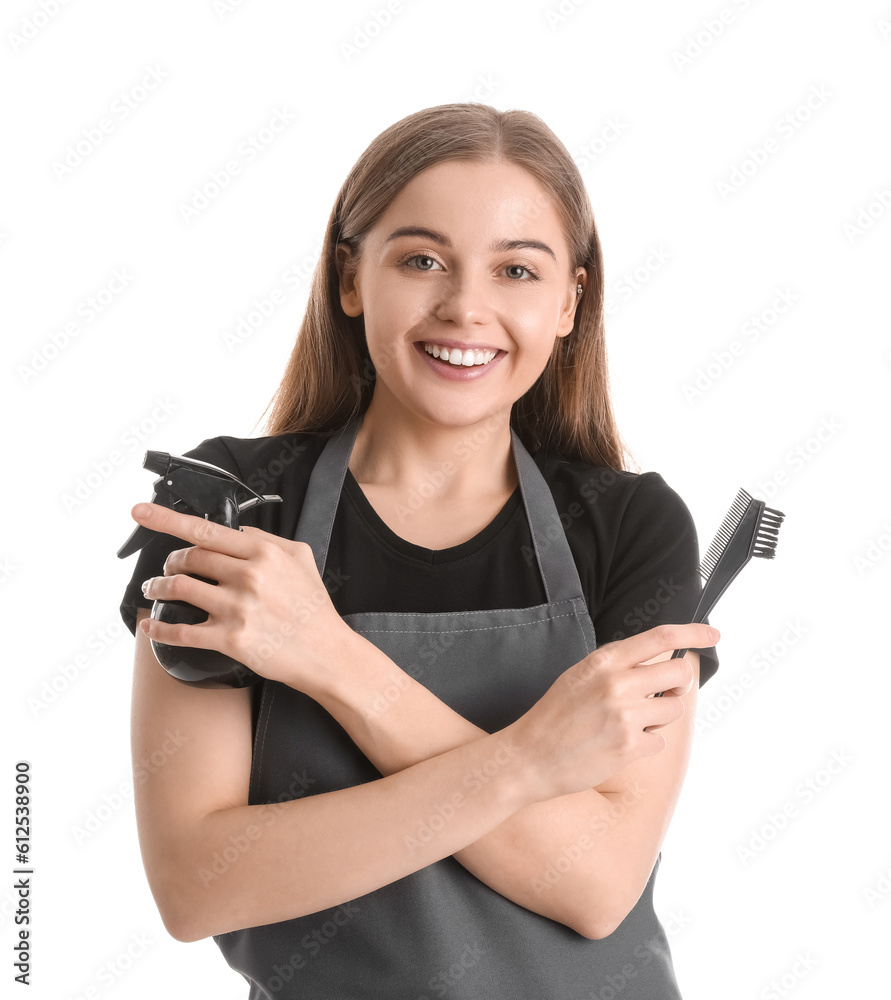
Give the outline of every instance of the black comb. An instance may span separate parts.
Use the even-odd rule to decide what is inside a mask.
[[[753,498],[746,490],[740,489],[700,564],[700,574],[704,582],[700,599],[691,621],[701,623],[709,614],[730,584],[753,557],[771,559],[775,556],[779,529],[786,515],[766,506],[764,502]],[[682,658],[688,650],[675,650],[671,658]],[[662,691],[655,696],[662,696]]]

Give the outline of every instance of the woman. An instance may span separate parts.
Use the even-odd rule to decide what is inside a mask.
[[[136,790],[137,821],[147,876],[167,929],[182,942],[213,935],[230,964],[251,983],[250,997],[474,998],[679,997],[666,936],[651,903],[660,847],[679,794],[691,744],[697,687],[716,670],[715,629],[688,622],[699,595],[696,534],[687,507],[656,473],[626,472],[609,401],[603,330],[603,269],[593,215],[577,168],[556,136],[531,113],[458,103],[427,109],[394,124],[371,143],[347,179],[334,206],[305,317],[264,438],[210,438],[187,454],[228,468],[259,492],[280,494],[285,502],[256,507],[243,533],[152,505],[136,521],[161,533],[143,551],[120,610],[137,637],[132,744],[136,766],[176,731],[178,748]],[[149,641],[216,649],[247,665],[265,680],[251,689],[207,690],[180,684],[157,665]],[[146,618],[155,599],[183,599],[210,613],[202,625],[177,627]],[[675,648],[696,650],[670,661]]]

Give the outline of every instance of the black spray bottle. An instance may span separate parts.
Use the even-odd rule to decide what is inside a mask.
[[[235,476],[220,467],[199,460],[148,450],[143,461],[143,467],[159,475],[153,486],[152,502],[180,512],[200,517],[238,530],[240,512],[268,502],[283,502],[280,496],[258,494]],[[243,664],[218,651],[193,647],[175,646],[157,642],[151,639],[152,648],[161,666],[177,679],[188,684],[209,688],[244,687],[260,682],[262,678]],[[151,614],[152,619],[175,624],[200,624],[208,619],[207,612],[183,601],[155,600]],[[140,524],[116,554],[123,559],[145,546],[157,533]],[[215,581],[195,576],[204,582],[215,584]]]

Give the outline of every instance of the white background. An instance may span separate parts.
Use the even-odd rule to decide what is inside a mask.
[[[134,564],[114,555],[133,528],[129,507],[150,495],[151,477],[140,465],[146,447],[179,454],[210,435],[254,436],[283,370],[298,326],[324,226],[342,179],[369,142],[389,124],[423,107],[466,99],[537,112],[582,165],[606,257],[611,372],[620,426],[641,469],[659,471],[690,505],[704,549],[740,485],[787,513],[775,562],[753,561],[711,618],[723,633],[720,672],[702,689],[694,760],[664,850],[655,904],[668,929],[684,1000],[889,995],[884,968],[891,912],[887,755],[888,653],[878,626],[887,621],[891,526],[886,467],[891,349],[887,311],[891,201],[888,113],[891,6],[886,0],[632,3],[406,2],[381,26],[385,4],[72,0],[66,3],[5,2],[0,19],[3,169],[0,252],[6,361],[2,372],[5,484],[0,556],[6,645],[0,901],[3,991],[12,980],[13,762],[32,760],[35,809],[34,997],[246,997],[247,989],[210,940],[180,944],[165,933],[143,875],[134,822],[128,736],[133,641],[117,609]],[[233,351],[223,338],[277,287],[290,293]],[[242,169],[187,223],[181,208],[232,158]],[[294,120],[251,161],[237,149],[283,109]],[[85,305],[117,272],[131,277],[89,323]],[[67,171],[57,166],[105,117],[112,128]],[[294,264],[307,276],[294,291],[280,277]],[[781,291],[795,301],[781,316],[766,312]],[[760,316],[765,331],[755,340],[744,332]]]

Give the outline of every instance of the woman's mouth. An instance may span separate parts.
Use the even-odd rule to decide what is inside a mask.
[[[430,368],[442,377],[452,380],[464,381],[481,377],[497,365],[506,352],[502,350],[484,349],[465,349],[451,348],[431,342],[419,341],[414,344],[416,351],[421,354]]]

